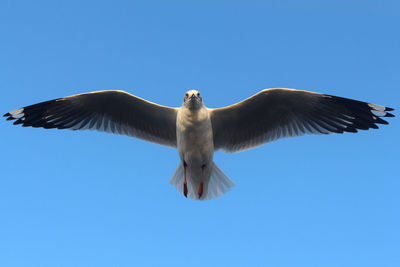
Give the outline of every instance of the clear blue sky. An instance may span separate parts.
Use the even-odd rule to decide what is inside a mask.
[[[395,108],[397,117],[390,120],[391,125],[355,134],[304,137],[280,140],[239,154],[215,153],[215,161],[237,186],[222,198],[206,202],[196,202],[185,198],[167,183],[180,161],[176,150],[132,138],[89,131],[77,132],[16,127],[4,120],[0,121],[1,150],[0,155],[0,266],[80,267],[95,266],[300,266],[313,267],[400,266],[400,187],[399,132],[400,68],[399,1],[70,1],[3,1],[0,5],[0,114],[30,104],[92,90],[120,89],[163,105],[180,106],[186,89],[199,89],[208,108],[233,104],[267,87],[286,87],[314,91],[362,100]]]

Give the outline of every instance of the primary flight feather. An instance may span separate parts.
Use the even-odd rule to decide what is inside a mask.
[[[156,104],[119,90],[98,91],[65,97],[28,106],[6,113],[7,120],[15,120],[14,124],[25,126],[77,130],[90,129],[131,136],[159,144],[177,148],[181,161],[170,181],[184,196],[197,200],[204,200],[218,197],[229,191],[234,184],[218,167],[213,161],[213,152],[220,149],[230,152],[237,152],[285,137],[298,136],[306,134],[322,134],[352,132],[373,128],[378,129],[377,124],[389,124],[381,117],[393,117],[392,108],[345,98],[300,90],[277,88],[264,90],[236,104],[224,108],[210,109],[205,107],[199,91],[191,90],[185,93],[182,107],[174,108]]]

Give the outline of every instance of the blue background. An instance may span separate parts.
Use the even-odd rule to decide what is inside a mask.
[[[355,134],[304,137],[280,140],[239,154],[215,153],[215,161],[236,184],[233,190],[221,198],[206,202],[196,202],[185,198],[167,183],[180,161],[176,150],[127,137],[87,131],[76,132],[15,127],[5,120],[0,121],[1,150],[0,155],[0,266],[308,266],[400,266],[400,228],[399,121],[397,117],[390,120],[391,125]],[[24,1],[2,1],[0,5],[0,105],[2,114],[20,107],[51,99],[94,90],[120,89],[162,105],[180,106],[186,89],[199,89],[207,107],[220,107],[235,103],[265,88],[284,87],[308,90],[362,100],[399,109],[400,60],[399,1]]]

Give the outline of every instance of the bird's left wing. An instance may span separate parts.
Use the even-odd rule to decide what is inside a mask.
[[[80,94],[48,101],[21,108],[5,114],[8,120],[16,120],[13,124],[22,124],[22,126],[78,130],[87,129],[91,129],[119,134],[122,134],[169,146],[176,147],[176,119],[177,109],[156,104],[145,100],[125,92],[116,90],[107,90]]]
[[[382,106],[344,98],[300,90],[275,88],[276,89],[266,89],[243,101],[227,107],[214,109],[209,109],[213,132],[215,150],[222,149],[229,152],[235,152],[251,148],[283,137],[300,136],[307,133],[316,134],[327,134],[332,133],[355,132],[359,129],[365,130],[371,128],[378,128],[377,124],[388,124],[382,117],[394,117],[389,111],[393,109]]]

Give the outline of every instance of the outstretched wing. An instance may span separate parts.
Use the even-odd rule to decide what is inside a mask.
[[[21,108],[8,113],[4,115],[9,120],[16,120],[13,124],[22,124],[22,126],[78,130],[91,129],[107,132],[126,135],[169,146],[176,147],[176,119],[177,109],[169,107],[158,105],[122,91],[110,90],[108,91],[99,91],[75,95],[48,101]]]
[[[355,132],[359,129],[366,130],[372,128],[378,128],[377,124],[388,124],[382,117],[394,117],[389,111],[393,109],[382,106],[344,98],[300,90],[275,88],[273,89],[266,89],[243,101],[227,107],[214,109],[210,109],[210,115],[212,123],[215,150],[222,149],[231,152],[235,152],[251,148],[280,138],[303,135],[307,133],[314,134],[327,134],[332,133]]]

